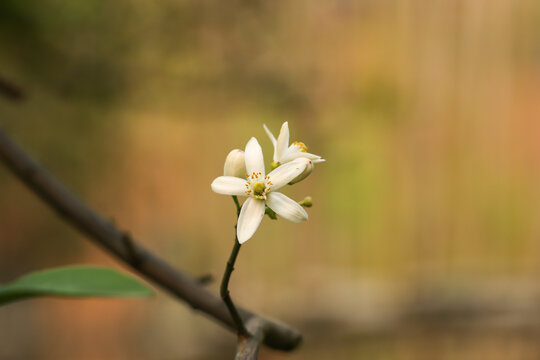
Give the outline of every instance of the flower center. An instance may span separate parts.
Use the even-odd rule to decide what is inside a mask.
[[[268,193],[273,185],[268,176],[264,176],[264,180],[262,177],[262,174],[253,172],[255,173],[250,174],[252,175],[246,174],[247,180],[246,185],[245,183],[246,188],[245,192],[247,196],[251,196],[257,199],[266,200],[266,193]]]
[[[293,144],[300,152],[307,152],[307,146],[302,142],[294,141]]]
[[[261,182],[256,182],[253,186],[253,191],[255,195],[259,195],[260,196],[264,194],[264,191],[266,188],[265,184]]]

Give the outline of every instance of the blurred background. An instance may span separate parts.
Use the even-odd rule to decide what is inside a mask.
[[[540,355],[540,87],[540,3],[531,0],[261,1],[176,0],[136,1],[1,0],[0,5],[0,78],[21,88],[24,98],[16,101],[0,96],[0,126],[87,202],[174,265],[195,275],[213,274],[219,280],[233,243],[235,211],[232,199],[211,192],[209,183],[221,173],[226,154],[234,148],[243,148],[250,136],[257,136],[270,163],[273,149],[261,126],[265,123],[277,134],[283,121],[290,121],[291,139],[305,142],[310,151],[326,158],[306,180],[283,192],[299,201],[309,194],[314,200],[309,221],[301,224],[265,219],[253,239],[243,246],[231,284],[232,297],[240,304],[295,326],[305,335],[303,345],[290,355],[263,349],[260,359],[538,359]],[[0,308],[0,359],[231,359],[236,336],[160,291],[153,299],[103,300],[32,300]],[[77,263],[120,265],[65,223],[0,166],[0,282],[6,282],[32,270]]]

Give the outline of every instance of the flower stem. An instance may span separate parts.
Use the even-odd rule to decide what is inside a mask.
[[[233,248],[228,261],[226,267],[221,283],[220,290],[220,294],[228,309],[234,322],[236,325],[239,336],[247,337],[249,334],[240,315],[239,314],[230,296],[228,288],[229,282],[231,275],[234,270],[234,265],[240,249],[241,245],[238,241],[235,231],[235,239]],[[237,209],[237,215],[239,215],[241,207],[240,206],[237,197],[233,195],[233,199],[236,205]],[[235,230],[236,230],[237,225],[235,225]]]
[[[239,203],[238,199],[236,195],[233,195],[232,197],[235,203],[237,210],[237,215],[238,217],[241,209],[241,207]]]

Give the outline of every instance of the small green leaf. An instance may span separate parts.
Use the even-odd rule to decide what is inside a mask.
[[[0,285],[0,305],[19,300],[35,297],[51,296],[58,297],[116,297],[139,296],[149,296],[153,294],[152,290],[135,278],[122,273],[112,268],[85,266],[69,266],[60,268],[48,269],[28,274],[6,285]]]

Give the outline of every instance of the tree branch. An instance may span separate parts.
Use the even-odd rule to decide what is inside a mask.
[[[252,317],[246,325],[248,332],[252,335],[248,337],[240,336],[239,335],[237,349],[235,360],[256,360],[258,357],[258,353],[264,337],[265,335],[265,323],[261,319],[256,317]]]
[[[176,269],[137,243],[127,232],[120,230],[113,224],[94,211],[65,188],[62,184],[35,161],[21,148],[9,139],[5,133],[0,128],[0,158],[14,175],[16,176],[71,225],[86,235],[96,243],[125,263],[149,281],[161,287],[178,298],[184,301],[194,309],[203,312],[211,318],[232,330],[236,330],[235,324],[222,300],[204,288],[200,281],[190,275]],[[237,308],[245,324],[251,320],[263,322],[265,330],[263,338],[264,344],[272,348],[287,351],[295,349],[301,341],[301,334],[296,330],[273,320],[264,319],[242,308]]]
[[[0,94],[9,99],[15,101],[21,100],[24,98],[24,94],[21,88],[13,83],[0,76]]]

